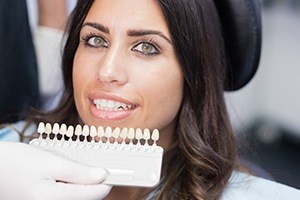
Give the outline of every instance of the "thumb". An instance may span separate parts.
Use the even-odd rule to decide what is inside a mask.
[[[91,167],[86,165],[71,161],[60,158],[58,158],[56,165],[51,165],[53,166],[52,171],[53,178],[57,181],[76,184],[97,184],[102,183],[105,179],[107,175],[108,171],[103,168],[101,168]]]

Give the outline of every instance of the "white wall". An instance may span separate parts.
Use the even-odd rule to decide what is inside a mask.
[[[300,138],[300,8],[291,9],[288,5],[278,5],[269,9],[263,10],[263,45],[260,65],[256,75],[248,86],[234,93],[225,95],[229,106],[229,110],[235,129],[242,129],[257,119],[263,119],[279,127],[287,129]]]

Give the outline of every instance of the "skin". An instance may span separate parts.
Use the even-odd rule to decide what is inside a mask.
[[[170,34],[165,20],[157,2],[153,0],[96,0],[90,10],[85,20],[80,33],[80,42],[74,58],[73,72],[74,94],[76,106],[82,121],[86,124],[100,126],[146,128],[152,129],[157,128],[160,132],[160,138],[158,143],[166,150],[176,126],[176,119],[183,97],[183,75],[172,44]],[[98,111],[92,99],[104,99],[124,102],[135,107],[127,111]],[[107,199],[129,199],[139,192],[139,188],[122,188],[114,187]],[[156,31],[149,34],[149,30]]]
[[[67,5],[66,0],[50,0],[52,1],[46,0],[38,0],[38,3],[39,25],[50,27],[57,29],[62,29],[63,31],[68,16],[67,9]]]

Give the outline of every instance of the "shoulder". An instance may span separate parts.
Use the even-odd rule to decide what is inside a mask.
[[[235,171],[232,175],[228,185],[223,194],[222,200],[263,200],[267,199],[278,200],[287,200],[285,199],[293,200],[300,199],[300,190],[272,181],[258,177]]]
[[[21,141],[20,140],[20,133],[23,132],[27,124],[27,122],[23,121],[19,121],[19,122],[12,124],[10,124],[1,129],[0,130],[0,141],[17,142]],[[28,136],[31,135],[34,131],[36,127],[34,124],[30,124],[26,129],[24,133],[26,135],[24,136]]]

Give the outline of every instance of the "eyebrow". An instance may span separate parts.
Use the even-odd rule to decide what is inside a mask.
[[[89,26],[99,30],[100,31],[101,31],[108,34],[109,32],[109,28],[99,23],[93,22],[85,22],[82,26],[82,28],[86,26]]]
[[[127,31],[127,35],[131,37],[138,37],[148,35],[157,35],[161,37],[167,41],[168,43],[172,44],[172,41],[160,31],[152,30],[142,29],[140,30],[131,30]],[[86,22],[82,25],[82,29],[85,26],[89,26],[94,28],[98,30],[107,34],[109,34],[109,28],[99,23],[95,22]]]
[[[160,31],[150,30],[130,30],[127,32],[128,36],[135,37],[143,36],[148,35],[157,35],[161,37],[167,41],[168,43],[172,44],[172,41],[166,36],[161,32]]]

